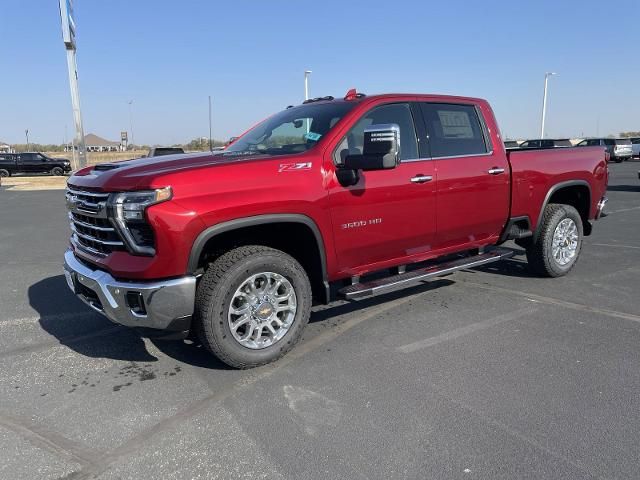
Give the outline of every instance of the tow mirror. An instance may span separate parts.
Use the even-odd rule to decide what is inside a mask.
[[[364,131],[364,137],[363,150],[361,155],[347,155],[344,160],[343,169],[354,170],[379,170],[395,168],[399,164],[400,144],[400,127],[396,124],[378,124],[367,127]]]

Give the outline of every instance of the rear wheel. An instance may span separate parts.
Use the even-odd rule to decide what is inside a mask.
[[[237,368],[250,368],[269,363],[276,360],[288,352],[300,338],[303,330],[309,319],[312,296],[310,282],[302,266],[293,258],[282,251],[262,246],[245,246],[231,250],[220,257],[211,265],[203,276],[197,289],[195,312],[195,325],[201,343],[227,365]]]
[[[64,173],[63,169],[60,167],[55,167],[51,170],[51,174],[55,176],[62,176]]]
[[[1,177],[5,178],[10,176],[10,172],[8,170],[4,169],[0,169],[0,177]]]
[[[614,157],[613,160],[616,163],[622,163],[623,159],[620,157]]]
[[[550,204],[545,207],[541,220],[540,229],[536,240],[528,247],[526,252],[529,265],[532,270],[541,276],[556,277],[566,275],[574,266],[578,259],[581,250],[583,237],[583,226],[581,217],[577,210],[570,205]]]

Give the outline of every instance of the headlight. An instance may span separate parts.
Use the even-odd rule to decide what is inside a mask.
[[[148,207],[171,199],[172,195],[171,187],[165,187],[160,189],[149,191],[126,192],[114,194],[110,200],[110,215],[114,224],[132,253],[144,255],[155,255],[153,232],[146,222],[145,211]]]

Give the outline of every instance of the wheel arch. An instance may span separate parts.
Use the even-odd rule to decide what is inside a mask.
[[[274,227],[295,226],[305,230],[315,242],[315,250],[306,260],[292,254],[306,269],[314,288],[314,292],[324,304],[329,302],[330,296],[327,268],[325,244],[319,228],[313,219],[303,214],[266,214],[235,219],[211,226],[202,231],[196,238],[191,248],[187,268],[188,273],[195,274],[202,265],[203,256],[211,249],[216,247],[216,240],[222,239],[229,240],[230,236],[240,238],[245,234],[253,232],[257,229],[268,227]],[[258,238],[255,242],[249,237],[245,243],[262,244]],[[269,246],[279,247],[277,243],[267,242]],[[292,252],[283,249],[287,254]],[[309,266],[318,268],[312,268],[309,272]]]
[[[585,235],[589,235],[591,231],[589,220],[591,205],[591,198],[592,194],[590,184],[584,180],[570,180],[553,185],[548,191],[545,197],[539,212],[536,226],[533,237],[533,241],[536,241],[539,235],[541,226],[541,220],[546,206],[550,203],[560,203],[570,205],[577,209],[582,219]]]

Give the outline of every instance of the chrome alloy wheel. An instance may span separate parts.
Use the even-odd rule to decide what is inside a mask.
[[[564,218],[556,227],[553,235],[552,246],[552,253],[555,260],[560,266],[564,266],[568,264],[576,257],[579,237],[576,223],[571,218]]]
[[[253,275],[246,279],[235,292],[231,301],[228,314],[228,322],[233,336],[241,345],[251,349],[262,349],[279,342],[289,330],[295,318],[297,307],[297,300],[293,286],[286,278],[279,274],[271,272],[263,272]]]

